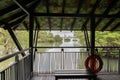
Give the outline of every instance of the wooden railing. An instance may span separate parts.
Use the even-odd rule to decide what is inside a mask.
[[[40,47],[36,47],[38,48],[38,50],[35,54],[35,56],[36,54],[35,59],[38,63],[34,64],[37,65],[41,65],[37,67],[34,67],[40,69],[38,70],[34,69],[35,71],[33,72],[46,73],[44,72],[49,73],[54,73],[55,70],[64,70],[68,69],[75,70],[85,69],[84,64],[84,62],[87,57],[88,56],[90,55],[89,50],[87,52],[87,49],[83,47],[83,49],[82,47],[78,49],[81,49],[78,53],[78,51],[74,52],[61,51],[61,53],[59,49],[58,53],[57,51],[49,52],[40,52],[39,49]],[[97,47],[96,53],[94,54],[97,54],[102,58],[103,62],[103,67],[101,71],[102,72],[111,72],[120,73],[120,51],[118,47],[117,48],[109,47]],[[44,65],[42,62],[38,62],[38,58],[39,60],[43,60],[42,56],[43,57],[45,57],[46,55],[46,61],[47,63],[44,62]],[[57,48],[61,49],[61,50],[66,48],[68,47],[55,47],[55,49]],[[40,68],[44,66],[49,66],[45,68],[47,69],[46,70],[42,68]],[[45,48],[49,49],[49,47],[41,47],[41,48]],[[100,55],[100,54],[104,54],[105,55]],[[116,56],[112,55],[115,54],[116,54]],[[39,70],[42,69],[44,70]],[[74,48],[73,46],[72,48]],[[113,54],[110,54],[111,53]]]
[[[20,51],[6,56],[1,58],[0,57],[0,61],[1,63],[12,58],[14,58],[15,59],[12,64],[8,65],[8,66],[1,70],[0,71],[0,80],[30,80],[31,72],[31,54],[28,53],[30,52],[27,50],[31,50],[30,49],[27,49]],[[22,57],[20,55],[22,52],[26,52],[26,54],[26,56]],[[4,67],[5,62],[3,65]],[[28,51],[28,52],[27,52],[25,51]]]

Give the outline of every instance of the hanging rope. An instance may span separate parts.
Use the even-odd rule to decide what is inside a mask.
[[[90,70],[95,73],[99,73],[97,72],[101,71],[103,64],[103,62],[100,56],[93,53],[89,54],[89,50],[90,44],[87,30],[84,26],[84,32],[86,44],[88,53],[90,56],[89,55],[85,61],[85,65],[86,69]],[[98,52],[98,51],[97,50],[97,52]]]
[[[90,44],[88,35],[88,31],[87,31],[86,27],[83,28],[84,32],[85,40],[87,48],[87,51],[89,55],[89,50]]]
[[[90,45],[88,33],[86,27],[83,28],[84,32],[85,38],[87,49],[89,55],[85,61],[85,64],[84,62],[86,69],[90,70],[95,73],[98,73],[100,70],[101,72],[101,70],[103,66],[103,62],[100,56],[93,53],[90,54],[89,51]],[[99,50],[95,51],[98,52],[98,51]]]

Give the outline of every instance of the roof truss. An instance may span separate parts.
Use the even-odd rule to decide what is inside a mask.
[[[8,17],[4,17],[0,18],[0,25],[5,25],[3,24],[9,23],[9,26],[13,28],[11,29],[16,29],[20,26],[15,26],[17,25],[22,22],[23,22],[23,24],[27,30],[30,29],[26,26],[28,23],[28,22],[23,20],[27,17],[26,15],[27,13],[29,17],[29,14],[35,17],[46,17],[44,18],[47,19],[47,23],[45,24],[48,24],[49,30],[62,30],[66,30],[66,28],[63,28],[65,27],[68,26],[69,28],[68,30],[81,30],[85,27],[89,30],[91,29],[86,27],[90,27],[87,25],[91,25],[87,22],[91,21],[90,18],[93,17],[95,18],[95,26],[94,26],[96,30],[104,31],[109,29],[111,31],[116,30],[120,30],[119,26],[120,22],[117,22],[113,27],[109,28],[110,27],[112,23],[116,22],[116,19],[119,18],[120,18],[120,6],[116,7],[116,4],[120,4],[120,0],[112,0],[107,3],[107,6],[103,6],[103,8],[105,7],[106,9],[102,12],[104,13],[96,13],[96,9],[97,11],[99,7],[100,9],[101,4],[105,3],[104,2],[103,0],[92,0],[87,3],[86,4],[85,0],[76,0],[72,2],[71,3],[66,0],[64,0],[59,3],[59,1],[55,0],[56,1],[50,0],[12,0],[16,2],[15,3],[4,8],[0,9],[0,16],[8,15],[6,16]],[[44,25],[40,25],[42,22],[37,18],[35,20],[35,24],[40,26],[39,30],[40,29],[43,30],[48,30],[46,29],[41,27],[44,27]],[[105,18],[109,19],[109,21],[103,26],[99,29],[100,23],[102,23]],[[57,22],[57,20],[56,21],[57,24],[59,24],[59,27],[54,25],[52,24],[55,23],[53,20],[53,17],[58,17],[55,19],[61,19],[60,20],[60,22]],[[51,11],[54,7],[61,8],[61,12],[55,12],[55,13]],[[88,8],[90,11],[85,10],[87,11],[84,13],[83,14],[83,9],[85,5],[88,5],[88,3],[90,8]],[[41,11],[44,7],[46,8],[45,12],[42,12],[36,11],[37,6]],[[113,14],[109,14],[113,9],[114,7],[117,11],[117,13]],[[66,24],[67,21],[65,20],[66,18],[70,18],[71,21],[69,23],[70,25],[66,25]],[[70,13],[66,11],[69,7],[71,10],[72,11],[72,9],[76,9],[77,10],[73,10],[75,11]],[[79,19],[84,19],[83,22],[79,21]],[[43,7],[40,7],[39,8],[40,4]],[[9,14],[13,12],[16,12],[12,14]],[[77,24],[78,28],[78,29],[76,27]],[[55,29],[54,28],[54,26],[57,28]],[[65,25],[67,26],[65,26],[63,27],[64,24]],[[70,4],[72,3],[73,5]],[[43,19],[42,21],[44,21]],[[81,24],[78,24],[79,23]],[[79,26],[80,25],[82,26]]]

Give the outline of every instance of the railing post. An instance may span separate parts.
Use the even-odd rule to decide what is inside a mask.
[[[61,68],[63,71],[64,67],[64,49],[62,47],[61,52]]]
[[[75,69],[77,69],[77,53],[75,51]],[[72,54],[73,54],[73,53],[72,52]]]
[[[1,80],[5,80],[5,71],[4,71],[2,72],[1,73]]]
[[[18,64],[19,60],[19,56],[17,54],[15,57],[16,66],[15,64],[15,80],[19,80],[19,64],[18,66],[19,62]]]
[[[108,49],[107,51],[107,55],[106,53],[107,57],[107,72],[109,72],[109,58],[110,54]]]
[[[49,53],[49,70],[51,73],[51,53]]]
[[[118,64],[118,72],[120,75],[120,48],[119,50],[119,57],[118,61],[119,59]]]

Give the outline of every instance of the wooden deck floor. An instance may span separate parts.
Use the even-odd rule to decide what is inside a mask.
[[[109,73],[111,74],[107,73],[101,73],[97,75],[97,79],[95,80],[120,80],[120,75],[116,73],[111,73],[113,74]],[[34,77],[30,80],[55,80],[55,79],[54,75],[50,74],[36,74],[32,76]],[[87,79],[62,79],[63,80],[89,80]],[[61,80],[61,79],[60,79],[60,80]]]
[[[103,74],[98,74],[98,80],[120,80],[120,75],[116,73],[108,74],[110,73],[101,73]]]

